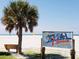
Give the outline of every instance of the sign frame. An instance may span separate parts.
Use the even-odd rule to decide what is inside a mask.
[[[55,33],[53,34],[58,33],[71,33],[71,39],[70,39],[72,42],[73,38],[73,31],[43,31],[42,34],[41,45],[41,47],[48,47],[48,46],[44,46],[43,43],[43,38],[44,40],[43,36],[44,37],[43,33]],[[72,44],[74,43],[71,42],[70,46],[71,44],[71,49],[73,47]],[[53,45],[52,47],[54,47]],[[57,48],[59,48],[58,46]],[[49,46],[49,47],[50,47],[51,46]]]

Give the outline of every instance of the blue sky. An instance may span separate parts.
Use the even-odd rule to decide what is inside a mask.
[[[79,0],[27,0],[30,4],[35,5],[37,6],[39,14],[38,25],[38,26],[34,28],[34,33],[42,33],[42,31],[73,31],[75,33],[79,33]],[[5,7],[9,4],[10,3],[8,2],[12,0],[5,0],[7,1],[3,0],[0,0],[0,20],[3,15],[3,11],[4,5]],[[9,33],[5,31],[5,26],[3,26],[0,22],[0,34],[7,34]],[[15,33],[15,31],[14,31],[11,33]]]

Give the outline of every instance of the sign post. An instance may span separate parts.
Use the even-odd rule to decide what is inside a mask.
[[[64,48],[72,48],[70,55],[71,53],[71,59],[75,59],[75,44],[74,46],[75,43],[73,39],[73,34],[72,36],[73,32],[59,31],[43,31],[43,38],[41,40],[41,58],[44,59],[45,59],[45,47],[51,47]],[[72,46],[71,45],[72,42]],[[71,47],[73,46],[73,48]]]
[[[42,39],[44,38],[41,38],[41,59],[45,59],[45,47],[43,47]]]
[[[41,59],[45,59],[45,47],[42,47],[41,50]]]
[[[72,43],[73,48],[71,50],[71,59],[75,59],[75,40],[73,38]]]

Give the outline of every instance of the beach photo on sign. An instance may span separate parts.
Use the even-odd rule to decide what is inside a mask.
[[[54,32],[47,31],[43,32],[43,38],[42,42],[43,40],[42,45],[45,46],[50,47],[54,47],[67,48],[71,48],[72,46],[71,47],[72,43],[71,45],[72,39],[72,32]]]

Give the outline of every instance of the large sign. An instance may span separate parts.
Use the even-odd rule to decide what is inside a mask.
[[[73,32],[61,32],[57,31],[59,32],[55,31],[57,32],[53,31],[43,31],[42,46],[50,47],[54,47],[67,48],[71,48],[72,46],[72,42]]]

